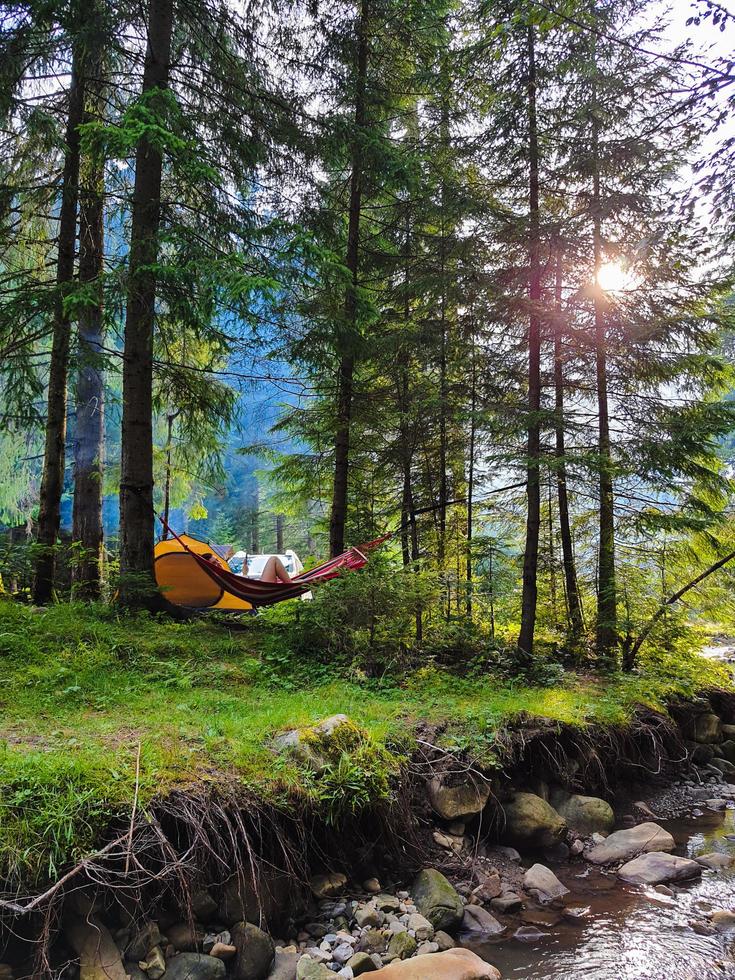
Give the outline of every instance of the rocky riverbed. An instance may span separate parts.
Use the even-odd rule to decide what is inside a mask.
[[[344,860],[315,867],[304,891],[281,876],[275,903],[261,900],[271,886],[264,880],[236,875],[148,909],[111,900],[109,895],[81,887],[68,895],[53,958],[61,974],[73,980],[323,980],[374,974],[377,980],[466,980],[513,975],[520,978],[618,980],[735,976],[730,948],[735,937],[735,707],[727,697],[714,697],[673,711],[679,728],[668,732],[673,752],[665,759],[660,744],[650,757],[638,754],[633,761],[646,778],[611,781],[605,793],[583,783],[591,755],[602,758],[587,740],[575,760],[559,735],[565,766],[551,765],[545,773],[531,753],[513,771],[499,775],[439,752],[423,783],[422,813],[426,867],[410,874],[380,863],[354,872]],[[310,731],[286,733],[274,750],[298,753],[318,767],[318,747],[349,721],[338,715],[315,726],[319,740]],[[29,957],[0,964],[0,980],[17,980],[35,971]],[[610,772],[632,762],[610,757]]]

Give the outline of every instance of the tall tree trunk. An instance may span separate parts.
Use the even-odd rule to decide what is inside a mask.
[[[575,641],[583,634],[583,619],[571,530],[567,481],[564,409],[564,377],[562,344],[563,330],[562,296],[563,276],[563,257],[559,246],[556,257],[554,338],[555,433],[555,445],[559,522],[566,597],[567,601],[569,635]]]
[[[344,327],[340,332],[338,345],[341,350],[337,384],[337,427],[335,437],[335,452],[333,493],[330,520],[330,554],[333,558],[344,551],[348,485],[350,443],[357,326],[357,297],[360,245],[359,239],[362,204],[363,164],[363,140],[366,117],[365,103],[368,61],[368,38],[369,0],[362,0],[358,31],[356,88],[355,101],[355,130],[352,149],[346,264],[351,280],[346,291],[344,310]]]
[[[439,242],[440,276],[440,326],[439,377],[439,494],[437,514],[438,518],[438,537],[437,556],[440,576],[445,571],[446,535],[448,490],[447,481],[447,429],[448,399],[447,353],[448,339],[447,308],[447,284],[446,277],[447,255],[446,202],[447,194],[446,182],[442,178],[440,192],[440,238]],[[449,141],[449,118],[447,94],[443,91],[440,126],[440,143],[443,160],[442,171],[447,165]],[[451,614],[447,597],[447,618]],[[446,79],[446,71],[442,71],[443,85]]]
[[[614,516],[613,486],[607,381],[607,344],[604,303],[598,277],[602,264],[602,216],[599,147],[599,123],[595,104],[596,96],[593,96],[592,133],[593,171],[593,197],[592,201],[594,274],[595,278],[594,299],[595,343],[598,416],[599,495],[600,502],[599,521],[598,600],[596,639],[597,656],[605,660],[613,658],[618,642],[616,599]]]
[[[173,475],[172,452],[173,454],[173,425],[180,412],[177,411],[167,414],[167,430],[165,476],[163,508],[163,515],[165,522],[163,529],[163,540],[168,538],[169,531],[168,527],[170,519],[171,490]]]
[[[76,417],[74,451],[73,541],[80,543],[81,555],[71,570],[76,594],[82,598],[95,599],[100,597],[103,554],[103,524],[102,519],[104,428],[104,378],[101,360],[104,340],[103,313],[104,235],[103,207],[104,197],[104,160],[100,154],[90,153],[88,158],[82,161],[80,172],[79,224],[79,281],[90,288],[90,298],[80,311],[78,324],[79,360],[76,388]],[[85,123],[99,120],[103,114],[102,50],[98,48],[94,53],[90,52]]]
[[[466,584],[467,588],[466,603],[466,614],[471,621],[473,613],[473,506],[475,475],[475,462],[477,389],[476,344],[474,318],[474,314],[471,309],[471,351],[470,374],[470,431],[468,452],[467,505],[466,552]]]
[[[64,483],[68,369],[71,323],[64,306],[64,299],[73,286],[77,229],[77,212],[80,158],[80,138],[79,127],[83,120],[85,96],[85,53],[83,44],[79,41],[74,45],[65,140],[66,146],[62,182],[58,235],[56,282],[56,295],[53,324],[51,357],[48,386],[44,457],[40,495],[37,541],[40,546],[33,587],[33,601],[40,606],[52,598],[56,566],[55,548],[59,532],[61,501]]]
[[[523,658],[530,659],[533,651],[537,601],[537,585],[540,518],[540,413],[541,388],[540,365],[541,332],[540,313],[541,289],[539,195],[539,153],[537,124],[535,42],[534,28],[527,28],[528,77],[529,175],[529,291],[530,308],[528,338],[529,354],[528,426],[527,447],[527,508],[526,541],[524,554],[521,623],[517,649]]]
[[[162,153],[144,136],[137,146],[131,230],[128,295],[124,338],[121,472],[120,599],[124,604],[152,606],[160,604],[153,568],[153,439],[152,416],[153,348],[156,290],[155,265],[158,259],[161,210]],[[142,90],[144,95],[168,87],[174,0],[150,0],[148,18],[148,40],[145,58]]]
[[[280,513],[276,515],[275,523],[276,537],[276,551],[279,555],[284,553],[284,515]]]

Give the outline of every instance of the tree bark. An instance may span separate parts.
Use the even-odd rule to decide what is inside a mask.
[[[276,551],[279,555],[284,553],[284,515],[280,513],[276,515],[275,523],[276,537]]]
[[[529,353],[528,427],[527,446],[527,510],[526,541],[524,554],[521,623],[517,649],[522,658],[530,659],[533,651],[537,601],[537,585],[540,518],[540,411],[541,388],[540,367],[541,328],[540,317],[541,284],[539,196],[539,154],[537,122],[535,44],[534,28],[527,28],[528,83],[529,169],[529,292],[530,308],[528,337]]]
[[[90,153],[89,158],[82,161],[80,176],[79,221],[79,281],[90,289],[89,299],[81,309],[78,322],[79,360],[76,388],[76,416],[74,452],[73,542],[80,544],[81,554],[71,569],[77,597],[95,600],[100,597],[103,559],[103,528],[102,513],[104,450],[104,377],[102,363],[104,337],[103,314],[104,236],[104,161],[100,154]],[[103,112],[102,51],[98,48],[90,58],[87,103],[84,116],[85,123],[100,120]]]
[[[475,475],[475,453],[477,422],[476,418],[477,398],[477,380],[476,347],[474,321],[474,314],[471,309],[471,331],[470,335],[471,349],[470,376],[470,431],[468,451],[467,506],[466,551],[466,584],[467,588],[466,603],[466,614],[472,621],[473,609],[473,506]]]
[[[576,641],[583,633],[583,619],[571,530],[567,482],[564,407],[563,328],[562,297],[563,271],[563,256],[559,247],[556,258],[554,347],[555,427],[555,445],[559,523],[568,617],[569,635]]]
[[[614,506],[607,378],[607,345],[605,315],[602,292],[599,283],[599,275],[602,264],[602,222],[599,150],[599,123],[593,94],[592,136],[593,170],[593,230],[595,347],[598,417],[599,497],[600,504],[599,519],[598,603],[596,631],[597,656],[606,661],[614,656],[618,641],[616,602]]]
[[[155,265],[158,259],[161,212],[162,156],[159,149],[143,136],[137,147],[132,216],[123,372],[123,400],[121,470],[120,600],[126,605],[155,606],[160,604],[153,568],[154,529],[153,500],[153,440],[152,417],[153,349],[156,291]],[[148,19],[148,40],[145,58],[142,92],[145,96],[168,87],[173,12],[173,0],[150,0]]]
[[[339,337],[340,358],[337,383],[337,425],[335,437],[334,480],[330,522],[330,556],[335,557],[344,551],[349,469],[349,462],[357,325],[357,289],[358,285],[363,178],[363,141],[366,118],[366,85],[367,81],[369,0],[362,0],[358,28],[355,107],[348,217],[348,233],[346,263],[350,278],[345,297],[344,312],[344,327]]]
[[[48,603],[52,598],[56,567],[56,546],[59,530],[65,467],[65,458],[68,370],[71,323],[63,302],[73,286],[77,230],[77,213],[80,157],[80,138],[79,127],[83,119],[85,95],[85,51],[81,42],[77,40],[73,52],[65,142],[66,146],[62,182],[57,254],[56,293],[48,386],[44,457],[41,486],[37,539],[39,550],[33,587],[33,602],[38,605]]]

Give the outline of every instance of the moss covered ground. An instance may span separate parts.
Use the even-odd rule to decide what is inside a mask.
[[[648,653],[635,676],[562,674],[552,686],[526,686],[491,673],[462,678],[428,665],[379,680],[307,663],[290,664],[286,654],[273,659],[264,640],[264,625],[255,620],[232,632],[225,624],[202,620],[186,624],[144,616],[125,616],[107,607],[64,604],[38,611],[7,600],[0,602],[0,878],[24,883],[48,878],[95,846],[112,820],[128,813],[136,790],[136,757],[140,756],[139,795],[141,807],[170,788],[200,781],[237,780],[262,798],[277,802],[301,793],[335,806],[344,785],[353,804],[388,786],[387,778],[411,750],[412,732],[419,722],[447,725],[442,737],[448,745],[490,763],[500,731],[520,718],[536,716],[574,725],[623,724],[640,704],[661,709],[668,698],[730,683],[724,669],[692,653]],[[330,780],[322,781],[267,748],[269,737],[282,730],[308,725],[338,711],[346,714],[365,731],[365,742],[350,759],[336,760]]]

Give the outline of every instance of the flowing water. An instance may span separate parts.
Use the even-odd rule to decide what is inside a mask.
[[[676,898],[665,897],[648,888],[620,884],[614,873],[606,873],[582,861],[553,869],[570,889],[567,906],[574,907],[581,916],[573,921],[565,917],[541,939],[530,943],[511,938],[471,947],[500,970],[505,980],[680,980],[720,978],[735,978],[735,933],[703,937],[692,930],[690,922],[704,919],[707,910],[735,908],[735,868],[721,872],[704,871],[700,881],[677,889]],[[735,854],[735,840],[728,840],[726,834],[735,834],[735,811],[725,811],[690,820],[660,821],[678,841],[677,853],[692,856],[715,850]]]

